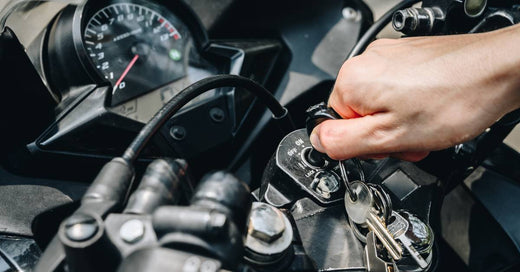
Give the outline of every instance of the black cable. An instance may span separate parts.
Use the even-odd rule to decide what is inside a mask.
[[[366,48],[376,37],[383,28],[391,22],[394,13],[399,10],[410,7],[415,4],[422,1],[420,0],[404,0],[393,7],[388,11],[367,30],[364,34],[359,40],[351,51],[347,59],[354,57],[362,53]]]
[[[166,121],[176,113],[184,106],[193,99],[201,94],[214,89],[224,87],[237,87],[247,90],[259,98],[270,110],[273,114],[273,117],[278,120],[283,120],[289,124],[293,124],[288,114],[288,110],[279,103],[276,99],[269,91],[259,84],[247,78],[234,75],[217,75],[200,80],[194,83],[180,92],[167,102],[151,119],[141,130],[137,136],[124,153],[123,158],[130,163],[134,162],[145,146]]]

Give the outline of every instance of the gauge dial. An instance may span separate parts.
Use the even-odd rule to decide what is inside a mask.
[[[101,75],[112,84],[112,97],[111,102],[112,106],[116,105],[185,76],[187,67],[190,36],[185,26],[171,14],[161,14],[152,7],[134,3],[116,3],[103,8],[92,15],[86,24],[83,34],[85,48],[92,62]],[[167,9],[160,9],[163,13]]]

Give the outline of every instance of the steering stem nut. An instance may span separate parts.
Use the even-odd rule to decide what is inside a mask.
[[[248,233],[253,237],[267,243],[271,243],[275,241],[281,237],[286,229],[286,225],[284,219],[284,215],[276,208],[264,203],[255,202],[251,211],[249,223]]]

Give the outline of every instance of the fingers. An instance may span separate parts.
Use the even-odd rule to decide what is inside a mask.
[[[401,152],[386,154],[375,154],[365,155],[359,156],[359,158],[364,160],[369,159],[383,159],[389,157],[397,158],[398,159],[412,162],[416,162],[421,160],[425,158],[429,155],[429,152],[425,151],[422,151],[418,152]]]
[[[312,145],[319,151],[325,153],[330,157],[337,160],[349,159],[355,157],[364,156],[372,158],[379,158],[382,156],[390,156],[409,161],[417,161],[422,159],[428,155],[428,152],[406,152],[410,147],[401,138],[402,133],[399,128],[388,125],[390,121],[386,114],[382,113],[353,119],[331,120],[325,121],[314,129],[310,137]]]
[[[358,56],[354,58],[347,60],[342,66],[332,91],[328,99],[328,105],[334,109],[340,115],[346,119],[356,118],[362,116],[373,114],[377,112],[384,111],[386,108],[387,99],[384,99],[386,89],[381,90],[383,88],[375,76],[381,73],[381,60],[373,57]]]
[[[391,154],[391,158],[392,157],[403,160],[412,162],[416,162],[421,160],[425,158],[429,155],[429,152],[425,151],[422,151],[418,152],[403,152],[395,153]]]
[[[385,120],[385,116],[371,115],[352,119],[330,120],[326,121],[317,126],[311,134],[310,139],[313,146],[319,151],[327,154],[333,159],[346,159],[368,154],[386,153],[383,148],[387,149],[384,143],[389,141],[391,137],[386,137],[384,132],[380,134],[379,129],[382,128]]]
[[[342,67],[339,73],[338,78],[329,97],[328,102],[328,106],[333,108],[340,116],[346,119],[356,118],[362,116],[355,109],[351,107],[355,103],[353,90],[355,89],[355,82],[350,75],[353,69],[352,69],[347,61]]]

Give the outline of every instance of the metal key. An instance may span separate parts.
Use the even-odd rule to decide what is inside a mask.
[[[351,198],[348,192],[345,195],[345,208],[351,221],[357,224],[366,224],[371,232],[372,230],[391,256],[395,261],[401,259],[402,255],[402,248],[396,240],[395,240],[386,227],[383,219],[379,217],[378,207],[374,201],[373,191],[364,183],[359,181],[353,181],[350,185],[353,194],[355,194],[356,199]]]
[[[382,259],[378,255],[378,248],[376,244],[377,239],[374,232],[369,232],[366,237],[366,241],[364,258],[366,266],[366,272],[382,272],[395,271],[399,271],[396,266],[395,262],[390,263]]]
[[[428,267],[428,263],[426,261],[415,248],[412,244],[412,242],[406,235],[407,230],[408,232],[409,226],[409,222],[402,216],[398,212],[392,211],[392,216],[396,219],[392,223],[388,225],[388,229],[391,234],[395,239],[400,241],[404,248],[409,252],[411,256],[416,262],[420,268],[424,269]]]
[[[350,220],[357,224],[364,224],[368,216],[369,211],[374,207],[374,200],[373,195],[369,187],[364,183],[359,181],[355,181],[350,184],[351,193],[355,195],[354,199],[352,198],[350,193],[346,191],[345,198],[345,208],[347,213]]]
[[[367,217],[366,223],[369,229],[374,232],[374,233],[381,242],[392,258],[397,261],[401,259],[403,250],[399,243],[395,239],[383,223],[383,219],[378,216],[375,209],[371,209]]]

